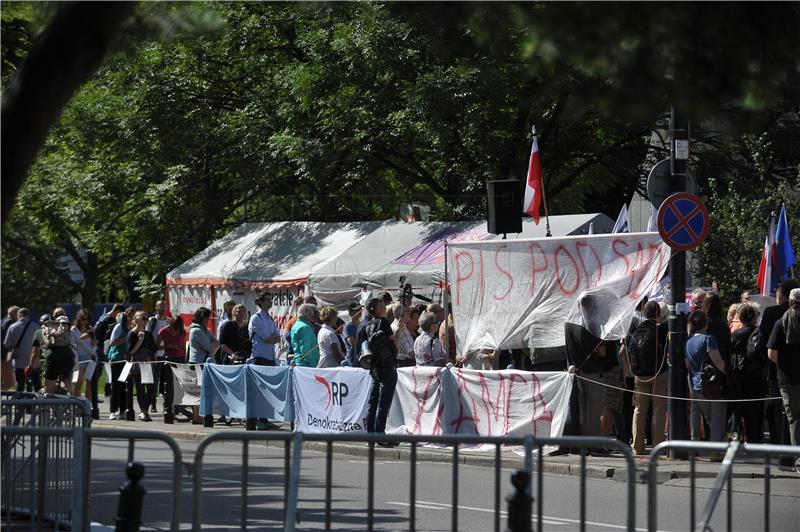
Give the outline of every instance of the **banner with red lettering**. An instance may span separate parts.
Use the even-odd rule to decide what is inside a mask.
[[[460,434],[491,436],[518,436],[531,434],[542,437],[560,437],[563,432],[573,380],[566,372],[527,372],[515,370],[485,371],[450,368],[412,367],[398,369],[398,382],[388,424],[390,432],[427,435]]]
[[[597,336],[606,339],[618,339],[624,336],[639,300],[657,284],[669,266],[670,250],[657,233],[631,233],[520,240],[502,240],[452,243],[448,247],[448,267],[458,352],[465,353],[480,349],[535,347],[556,347],[564,345],[564,324],[568,322],[583,325]]]

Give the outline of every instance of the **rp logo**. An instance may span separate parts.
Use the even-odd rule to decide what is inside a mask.
[[[315,380],[325,386],[328,396],[328,401],[326,405],[326,411],[330,406],[332,404],[341,406],[345,397],[348,395],[349,390],[346,383],[329,382],[328,380],[321,376],[315,374]]]

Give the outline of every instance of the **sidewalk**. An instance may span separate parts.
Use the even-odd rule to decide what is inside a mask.
[[[162,431],[176,440],[200,440],[213,433],[245,430],[244,422],[235,422],[228,426],[216,423],[213,429],[187,422],[163,423],[162,403],[159,399],[159,412],[151,415],[153,422],[114,420],[108,420],[109,398],[105,397],[100,405],[101,419],[93,421],[93,427]],[[765,494],[765,472],[763,459],[748,458],[735,463],[733,475],[733,490],[740,493]],[[586,477],[624,482],[627,481],[626,460],[618,455],[605,456],[587,456]],[[656,483],[666,486],[689,487],[690,465],[688,461],[661,458],[659,462]],[[782,496],[800,499],[800,474],[779,470],[777,464],[773,464],[770,471],[770,496]],[[544,473],[578,477],[581,473],[581,457],[577,455],[566,455],[550,456],[546,454],[543,463]],[[702,489],[711,488],[720,469],[721,463],[712,463],[706,458],[699,458],[695,465],[696,487]],[[459,450],[459,463],[472,466],[495,467],[494,451],[471,450],[463,447]],[[417,447],[417,462],[452,463],[452,453],[450,449],[431,446]],[[410,448],[406,443],[394,448],[375,447],[375,457],[379,459],[409,460]],[[521,448],[504,448],[502,452],[502,467],[506,469],[518,469],[524,466]],[[335,443],[334,454],[366,457],[368,453],[367,443]],[[635,457],[638,483],[647,483],[648,456]],[[326,452],[326,442],[305,442],[304,450]],[[277,423],[281,431],[290,431],[289,423]],[[283,448],[283,442],[266,442],[267,446]],[[534,469],[538,461],[534,455]]]

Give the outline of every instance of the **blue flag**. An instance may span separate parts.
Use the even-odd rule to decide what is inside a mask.
[[[796,263],[789,232],[787,218],[786,219],[785,205],[782,206],[775,234],[775,248],[774,269],[773,276],[781,280],[789,278],[788,270]]]

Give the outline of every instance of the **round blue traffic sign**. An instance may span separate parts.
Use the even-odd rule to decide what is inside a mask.
[[[657,221],[658,231],[662,238],[674,251],[686,251],[696,248],[706,238],[709,227],[709,215],[706,207],[700,198],[687,192],[678,192],[665,199],[658,210]]]

